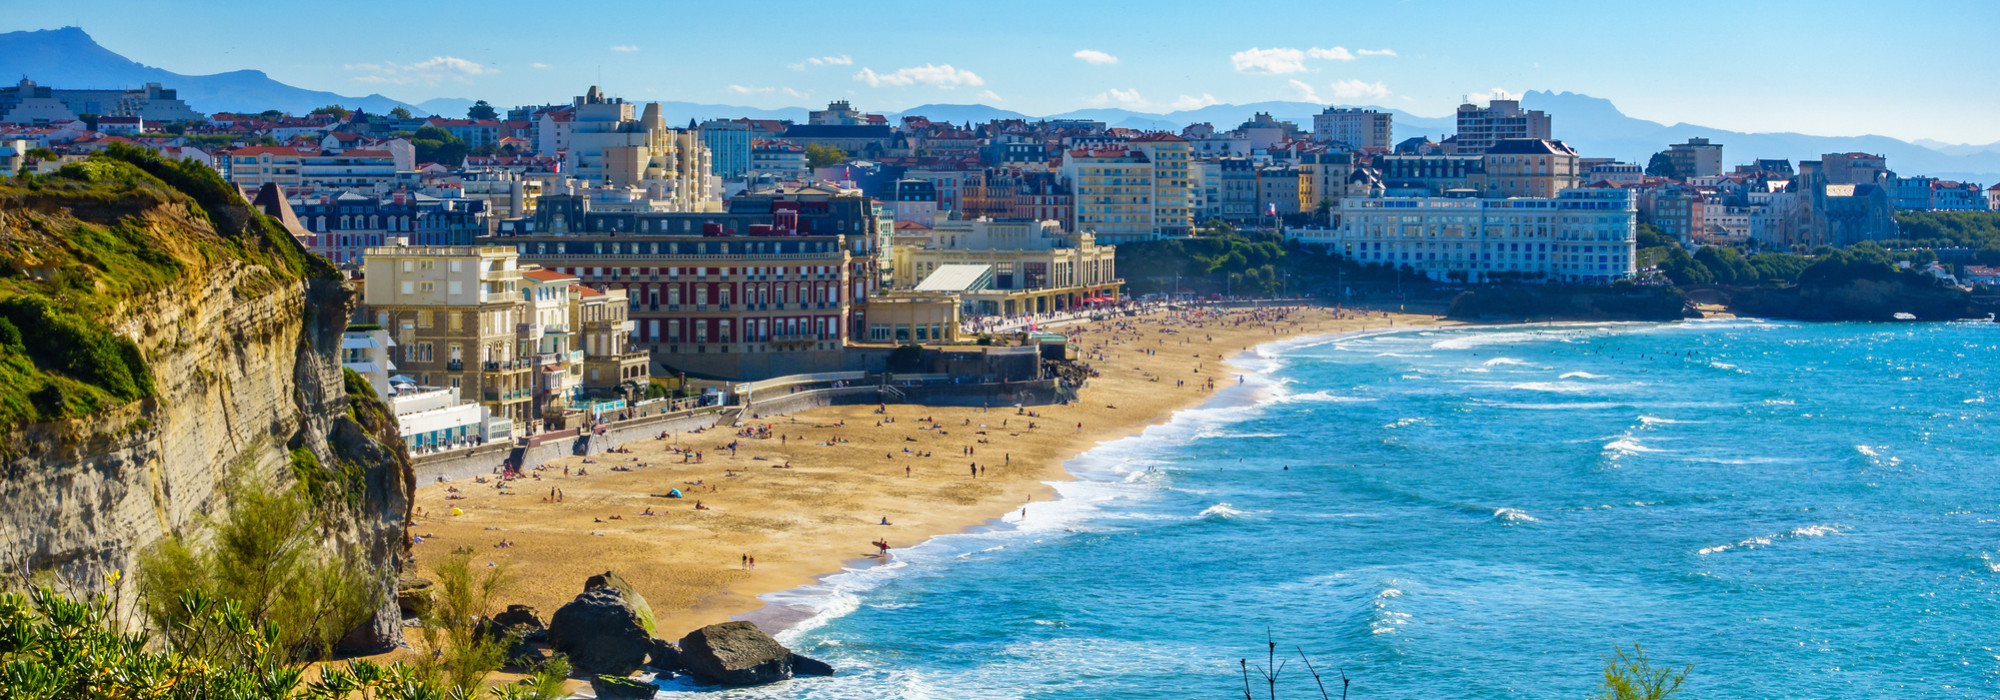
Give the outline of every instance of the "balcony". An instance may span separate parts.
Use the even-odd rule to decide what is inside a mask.
[[[451,359],[446,364],[446,370],[454,372],[463,371],[464,367],[462,360],[456,359]]]
[[[517,336],[526,338],[533,337],[539,337],[542,333],[542,329],[540,325],[535,323],[522,323],[517,325]]]
[[[482,400],[492,402],[509,402],[525,400],[532,396],[532,392],[526,389],[504,390],[489,388],[482,392]]]
[[[521,359],[499,361],[487,361],[483,363],[482,370],[486,372],[509,372],[529,369],[533,366],[529,361]]]

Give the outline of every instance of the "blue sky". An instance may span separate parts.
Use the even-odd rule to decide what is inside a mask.
[[[1999,2],[1462,2],[1445,0],[1186,2],[1095,2],[1028,0],[969,3],[626,1],[507,3],[349,2],[316,7],[232,0],[31,2],[10,9],[0,27],[25,30],[80,25],[107,47],[136,60],[187,74],[258,68],[289,84],[350,94],[380,93],[412,103],[435,97],[484,98],[501,105],[563,101],[594,82],[625,98],[777,107],[814,105],[845,97],[864,110],[895,110],[927,103],[983,103],[1037,115],[1101,105],[1162,112],[1209,102],[1239,103],[1278,99],[1391,106],[1425,116],[1447,115],[1463,96],[1546,88],[1608,98],[1633,117],[1749,131],[1790,131],[1826,135],[1876,134],[1962,143],[2000,142]]]

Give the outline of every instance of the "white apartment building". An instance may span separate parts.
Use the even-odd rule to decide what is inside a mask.
[[[1392,114],[1354,108],[1328,108],[1313,117],[1313,140],[1323,143],[1342,142],[1357,150],[1372,148],[1387,149],[1392,148]]]
[[[1324,244],[1337,253],[1362,263],[1410,268],[1433,279],[1477,282],[1516,279],[1558,282],[1603,282],[1633,275],[1638,204],[1629,189],[1566,189],[1553,198],[1482,199],[1476,198],[1382,198],[1342,200],[1340,228],[1313,232],[1302,239]]]

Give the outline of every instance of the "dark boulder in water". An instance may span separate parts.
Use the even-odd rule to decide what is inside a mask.
[[[707,626],[690,633],[679,642],[680,661],[695,679],[704,683],[734,686],[756,685],[787,679],[795,675],[833,675],[832,667],[822,662],[794,654],[752,623],[736,621]]]

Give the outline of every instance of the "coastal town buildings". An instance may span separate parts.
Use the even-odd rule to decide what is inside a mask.
[[[160,83],[148,83],[136,89],[66,89],[41,86],[24,76],[14,86],[0,87],[0,123],[43,125],[79,119],[80,115],[95,114],[102,117],[135,118],[154,123],[195,122],[204,121],[206,116],[195,111],[178,98],[177,90],[163,87]]]
[[[711,174],[727,179],[738,179],[747,176],[752,166],[752,136],[750,126],[740,121],[717,119],[702,122],[697,129],[703,144],[709,149]]]
[[[1722,173],[1722,145],[1713,143],[1708,138],[1689,138],[1685,143],[1670,145],[1666,152],[1673,166],[1675,175],[1683,179],[1715,176]]]
[[[1513,197],[1552,198],[1563,190],[1579,186],[1579,158],[1575,151],[1560,141],[1537,139],[1504,139],[1495,143],[1484,151],[1480,177],[1471,178],[1473,184],[1485,197],[1506,198]]]
[[[564,172],[595,184],[615,188],[645,188],[652,199],[663,200],[670,211],[702,211],[715,201],[708,150],[697,133],[687,130],[669,128],[662,117],[659,104],[650,102],[636,118],[634,106],[620,98],[607,97],[595,85],[573,101],[566,148],[562,151]]]
[[[362,303],[357,319],[384,329],[395,343],[391,358],[399,372],[421,386],[453,387],[487,407],[490,414],[523,426],[534,422],[535,374],[544,364],[556,364],[561,358],[538,356],[534,325],[524,306],[524,278],[515,249],[497,246],[408,246],[374,248],[366,251]]]
[[[1337,229],[1317,230],[1318,237],[1304,240],[1328,245],[1334,252],[1365,264],[1405,267],[1439,281],[1539,280],[1569,282],[1607,282],[1634,274],[1637,206],[1632,191],[1621,189],[1574,188],[1550,198],[1487,198],[1395,197],[1350,199],[1342,202],[1341,223]]]
[[[1313,117],[1313,139],[1318,142],[1344,144],[1347,150],[1360,150],[1377,149],[1385,151],[1392,147],[1393,117],[1392,113],[1354,108],[1341,108],[1329,107]]]
[[[503,221],[489,242],[511,246],[524,261],[579,278],[585,286],[625,292],[633,325],[631,344],[647,347],[659,365],[655,371],[741,379],[840,369],[844,366],[843,345],[862,321],[856,307],[878,286],[874,201],[855,191],[818,186],[748,192],[731,199],[723,212],[600,212],[588,198],[564,195],[544,196],[532,218]]]
[[[946,220],[937,222],[919,237],[897,245],[893,251],[894,289],[916,289],[942,268],[981,268],[988,283],[977,288],[948,290],[959,292],[968,312],[983,315],[1056,312],[1080,306],[1086,298],[1118,298],[1123,281],[1116,277],[1115,247],[1098,244],[1093,233],[1065,231],[1059,221],[997,220],[982,218],[973,220]]]
[[[1096,150],[1071,150],[1064,153],[1061,173],[1072,189],[1073,209],[1069,230],[1093,231],[1098,238],[1112,244],[1150,239],[1159,235],[1159,226],[1155,218],[1153,202],[1155,167],[1143,151],[1123,148]]]
[[[1553,139],[1552,122],[1548,113],[1537,110],[1522,110],[1517,99],[1493,99],[1484,108],[1468,103],[1460,105],[1455,113],[1457,130],[1448,150],[1454,154],[1481,155],[1500,141],[1510,139]]]

